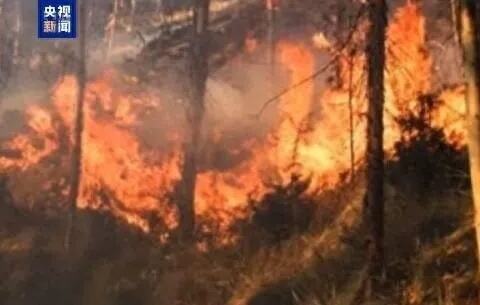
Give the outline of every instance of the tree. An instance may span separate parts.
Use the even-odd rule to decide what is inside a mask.
[[[369,0],[368,7],[368,12],[370,24],[366,51],[368,75],[367,85],[368,101],[367,144],[367,187],[365,201],[366,222],[369,229],[369,268],[370,282],[375,281],[381,274],[383,270],[384,252],[383,237],[384,239],[384,190],[383,188],[384,172],[383,131],[384,91],[385,47],[387,20],[387,9],[385,0]]]
[[[79,192],[81,180],[82,138],[84,127],[84,105],[87,76],[86,63],[86,31],[87,9],[87,0],[80,1],[79,20],[79,37],[77,65],[77,94],[76,109],[73,128],[73,141],[71,154],[70,175],[68,201],[68,211],[67,227],[64,244],[66,251],[70,248]]]
[[[460,33],[459,37],[462,45],[464,61],[464,73],[466,90],[467,127],[469,154],[470,170],[474,210],[475,225],[477,245],[477,255],[480,262],[480,82],[479,69],[480,51],[477,49],[480,45],[478,41],[479,36],[477,27],[478,23],[475,0],[460,0]]]
[[[272,75],[274,72],[275,61],[276,45],[276,26],[277,12],[279,5],[279,0],[265,0],[266,9],[267,15],[267,20],[268,28],[267,32],[269,49],[269,62],[271,69]]]
[[[22,2],[17,0],[14,4],[14,8],[15,20],[13,30],[14,34],[13,43],[13,52],[12,57],[14,65],[19,63],[20,51],[20,43],[22,28],[23,13],[22,6]]]
[[[116,30],[119,6],[119,1],[117,0],[113,0],[113,4],[112,11],[109,17],[108,23],[105,30],[106,30],[106,36],[107,43],[106,56],[105,56],[107,61],[110,61],[110,59],[114,43]]]
[[[189,240],[193,238],[195,226],[195,210],[194,206],[197,171],[198,147],[200,143],[201,130],[205,109],[205,99],[206,85],[208,74],[208,35],[209,13],[210,0],[195,0],[194,4],[193,31],[192,41],[190,51],[191,85],[190,104],[187,113],[187,118],[189,125],[190,139],[186,144],[182,172],[182,178],[179,207],[181,236],[185,240]]]

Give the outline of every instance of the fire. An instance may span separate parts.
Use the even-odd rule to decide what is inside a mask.
[[[138,123],[139,112],[153,105],[131,96],[121,95],[113,89],[113,72],[109,71],[88,85],[85,103],[85,127],[83,136],[82,177],[79,206],[83,208],[104,208],[147,230],[149,224],[139,215],[148,211],[156,213],[159,218],[163,218],[169,228],[174,227],[176,223],[173,210],[167,208],[167,204],[162,204],[175,181],[179,178],[178,165],[179,153],[165,154],[150,152],[151,157],[147,158],[148,153],[144,152],[133,129]],[[1,168],[17,167],[23,169],[36,165],[42,158],[59,148],[60,137],[59,128],[53,124],[53,115],[45,109],[35,106],[28,109],[30,133],[16,136],[6,147],[22,152],[22,158],[16,159],[1,158]],[[54,107],[52,113],[60,118],[58,124],[65,127],[69,134],[72,134],[72,117],[77,91],[75,77],[67,76],[58,83],[52,98]],[[32,141],[36,136],[44,141],[43,149],[34,149]]]
[[[216,220],[220,229],[227,228],[233,219],[248,216],[247,205],[250,199],[258,199],[267,192],[269,184],[286,184],[294,173],[312,179],[310,191],[335,186],[351,167],[350,140],[354,139],[355,165],[361,163],[365,150],[366,109],[365,88],[365,56],[359,52],[350,59],[343,55],[340,61],[340,85],[317,93],[314,82],[307,82],[282,97],[278,104],[278,117],[267,136],[261,140],[253,140],[229,149],[233,155],[241,147],[250,154],[239,162],[225,169],[207,168],[198,173],[196,189],[196,214]],[[146,149],[136,131],[142,120],[142,115],[152,109],[161,109],[161,105],[152,103],[152,98],[143,94],[133,94],[120,90],[116,84],[117,72],[110,69],[89,83],[86,90],[84,140],[83,145],[81,195],[79,203],[80,208],[105,209],[146,231],[153,230],[152,218],[163,221],[168,230],[177,226],[176,209],[168,203],[180,178],[179,165],[182,161],[182,136],[174,135],[169,137],[170,150]],[[388,49],[386,81],[385,151],[391,152],[394,144],[402,135],[394,117],[415,109],[419,97],[431,91],[432,59],[425,47],[425,20],[416,4],[409,2],[395,13],[388,31]],[[0,156],[0,169],[25,171],[40,164],[46,157],[63,150],[62,157],[67,158],[70,145],[62,145],[62,132],[72,135],[72,117],[77,91],[75,77],[69,76],[59,81],[54,90],[50,107],[30,106],[26,111],[28,132],[20,134],[4,144],[5,149],[20,153],[18,157]],[[465,113],[463,89],[454,87],[440,94],[439,100],[444,102],[432,113],[434,125],[444,129],[450,141],[461,146],[464,142],[463,113]],[[277,48],[280,63],[289,76],[290,87],[314,74],[316,60],[311,45],[282,41]],[[247,41],[247,49],[256,49],[259,41]],[[223,136],[220,130],[215,130],[214,142]],[[350,109],[353,117],[353,131],[349,131]],[[363,32],[354,38],[362,39]],[[67,135],[66,143],[71,142]]]
[[[305,87],[283,98],[280,107],[281,112],[278,124],[268,136],[266,141],[253,143],[251,147],[252,157],[226,172],[210,171],[199,174],[196,192],[196,197],[198,201],[196,208],[199,214],[210,214],[212,209],[217,211],[221,210],[225,211],[222,215],[229,215],[228,210],[243,208],[249,199],[256,199],[265,193],[267,189],[264,185],[264,181],[275,178],[281,182],[288,182],[288,178],[294,171],[297,146],[299,134],[308,117],[313,90],[313,84],[307,84]],[[313,73],[313,66],[314,60],[312,54],[304,47],[288,43],[284,43],[279,46],[281,60],[292,73],[292,82],[297,82]],[[226,226],[232,220],[230,216],[224,217],[213,216]],[[236,217],[243,217],[244,213],[237,213]],[[277,177],[272,176],[272,172],[278,173]]]
[[[433,77],[432,72],[433,61],[426,47],[425,17],[421,13],[419,6],[409,1],[405,6],[397,11],[387,33],[389,38],[388,45],[387,100],[386,108],[389,114],[387,134],[388,144],[392,143],[394,139],[398,139],[398,129],[392,118],[408,111],[418,113],[419,97],[432,91],[432,83]],[[438,99],[439,105],[435,105],[432,115],[432,126],[443,129],[450,143],[460,147],[465,144],[464,136],[465,132],[462,116],[465,112],[465,96],[462,88],[458,87],[441,92]]]
[[[426,48],[425,17],[421,15],[420,8],[415,4],[408,2],[405,7],[398,10],[394,16],[387,33],[388,38],[387,45],[388,54],[387,59],[387,88],[388,100],[394,101],[400,112],[416,103],[416,98],[420,95],[428,93],[431,89],[432,69],[432,59]],[[389,107],[393,107],[393,103],[389,103]]]
[[[26,111],[28,126],[36,137],[36,138],[41,140],[41,143],[35,143],[34,139],[27,134],[20,134],[11,140],[6,147],[9,150],[20,153],[20,158],[14,158],[0,157],[0,167],[8,167],[15,166],[22,170],[26,169],[32,165],[37,163],[50,154],[58,148],[58,141],[56,133],[54,131],[53,118],[49,112],[37,106],[29,106]]]
[[[450,142],[456,144],[457,148],[466,144],[466,140],[465,117],[466,111],[465,94],[465,90],[464,86],[459,86],[459,87],[447,89],[441,93],[439,99],[444,103],[441,108],[437,109],[433,115],[433,124],[438,127],[442,127],[446,135]]]

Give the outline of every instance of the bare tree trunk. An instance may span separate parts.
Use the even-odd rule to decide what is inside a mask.
[[[270,64],[271,70],[271,74],[274,75],[275,64],[276,42],[276,10],[278,9],[278,5],[277,0],[266,0],[267,19],[268,27],[268,32],[267,36],[269,48],[269,58],[268,60]]]
[[[107,36],[108,34],[107,43],[107,48],[105,57],[107,62],[111,59],[110,58],[113,47],[117,22],[117,18],[119,6],[119,0],[113,0],[113,7],[112,12],[110,16],[109,21],[107,25]]]
[[[460,43],[459,39],[460,29],[460,21],[458,17],[459,9],[459,0],[449,0],[450,2],[451,15],[451,19],[452,25],[454,29],[454,38],[456,43],[458,44]]]
[[[129,31],[132,31],[135,25],[135,20],[137,5],[137,0],[130,0],[130,18]]]
[[[348,97],[349,119],[349,130],[350,136],[349,140],[350,156],[350,181],[353,181],[355,176],[355,154],[354,121],[353,97],[354,92],[353,79],[353,71],[354,67],[353,54],[349,54],[348,62],[349,66],[349,78]],[[353,52],[348,52],[351,53]]]
[[[480,80],[479,71],[480,67],[479,63],[478,36],[476,9],[476,1],[472,0],[461,0],[460,9],[460,21],[461,25],[460,34],[460,40],[462,44],[464,61],[464,67],[466,90],[467,127],[469,152],[470,168],[472,191],[474,207],[474,212],[477,247],[477,254],[480,266]]]
[[[20,43],[22,27],[22,21],[23,17],[22,10],[22,1],[16,1],[14,11],[15,9],[15,17],[14,32],[13,53],[13,62],[15,65],[19,63],[20,57]]]
[[[130,15],[132,19],[132,23],[134,18],[135,17],[137,5],[137,0],[131,0],[131,4],[130,6],[131,10]]]
[[[87,0],[82,0],[80,3],[80,8],[79,12],[80,16],[79,25],[79,48],[77,64],[78,64],[77,73],[77,93],[76,110],[73,129],[73,143],[71,156],[70,181],[68,199],[69,210],[67,222],[67,227],[64,244],[66,250],[68,251],[71,246],[78,198],[81,180],[82,140],[84,125],[84,104],[86,84],[87,75],[86,68],[86,40]]]
[[[387,9],[385,0],[369,0],[368,7],[370,26],[368,35],[367,56],[368,79],[367,83],[368,99],[367,153],[367,180],[366,203],[366,222],[369,228],[370,241],[369,248],[369,257],[370,289],[379,279],[383,272],[384,260],[384,191],[383,187],[384,179],[383,122],[384,100],[385,45],[387,21]]]
[[[193,25],[194,29],[191,50],[191,97],[189,110],[187,115],[190,124],[191,140],[186,144],[183,168],[182,171],[181,200],[179,208],[180,214],[180,229],[183,240],[192,240],[194,236],[195,224],[195,192],[197,172],[198,147],[200,143],[201,130],[205,109],[204,103],[208,73],[208,36],[209,10],[210,0],[196,0],[194,4],[194,12]]]
[[[336,48],[340,49],[341,47],[340,45],[344,38],[345,25],[344,27],[345,17],[346,6],[343,0],[337,0],[336,8],[337,8],[336,16],[337,20],[336,29],[336,33],[335,35],[337,39]],[[341,66],[342,57],[338,55],[336,66],[336,86],[340,87],[344,86],[342,78],[342,64]]]
[[[336,68],[336,85],[340,88],[345,88],[346,84],[344,82],[342,74],[343,70],[342,64],[342,60],[346,57],[348,65],[348,100],[349,122],[349,131],[350,135],[349,139],[350,167],[350,181],[353,181],[355,173],[354,128],[354,111],[353,107],[354,89],[353,83],[354,55],[356,46],[353,43],[346,47],[344,52],[342,50],[337,59]],[[337,22],[336,35],[337,39],[336,48],[341,49],[341,42],[345,40],[345,30],[352,31],[352,17],[346,14],[347,7],[344,0],[338,0],[336,5],[337,11]]]

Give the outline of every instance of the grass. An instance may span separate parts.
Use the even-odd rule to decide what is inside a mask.
[[[366,274],[365,263],[365,230],[361,221],[361,208],[364,186],[361,181],[324,194],[317,199],[319,207],[317,221],[306,233],[298,234],[278,244],[256,247],[240,245],[231,248],[200,252],[194,247],[178,244],[160,245],[141,233],[112,220],[110,216],[84,211],[79,215],[76,249],[67,255],[62,248],[64,224],[60,218],[47,220],[41,217],[2,211],[0,220],[6,224],[0,232],[0,275],[4,279],[0,285],[0,297],[5,305],[75,304],[84,305],[147,305],[178,304],[201,305],[219,304],[238,305],[309,305],[326,304],[351,305],[361,291]],[[470,199],[457,194],[430,196],[429,202],[418,203],[407,195],[397,194],[394,187],[387,187],[386,216],[387,279],[383,291],[378,291],[372,304],[476,304],[476,263],[470,211]],[[335,217],[327,220],[321,209],[329,205],[337,206]]]

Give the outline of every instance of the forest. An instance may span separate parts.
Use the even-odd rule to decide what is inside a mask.
[[[480,1],[469,0],[77,0],[76,39],[38,39],[37,34],[37,1],[0,0],[0,305],[480,305]]]

